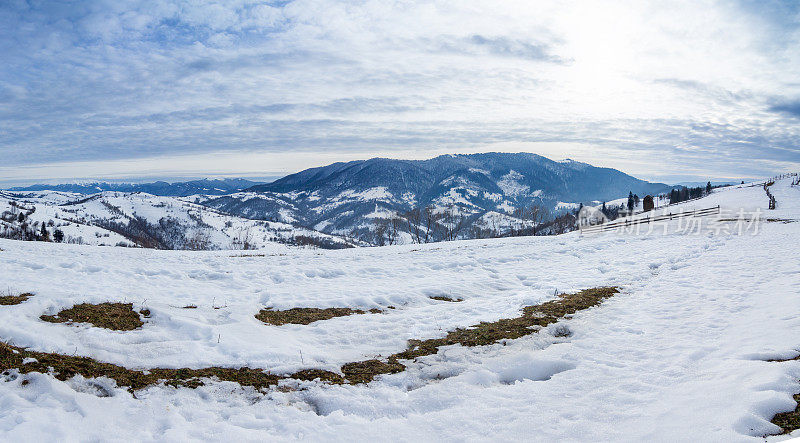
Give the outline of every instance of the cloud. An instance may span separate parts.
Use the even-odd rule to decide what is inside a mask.
[[[794,101],[783,101],[779,103],[774,104],[769,107],[769,111],[783,113],[793,117],[800,118],[800,100],[796,100]]]
[[[437,51],[474,56],[485,54],[502,57],[519,58],[534,61],[557,63],[566,63],[562,58],[552,54],[552,49],[548,44],[534,43],[506,37],[489,37],[475,34],[467,37],[442,37],[438,43]]]
[[[277,154],[314,153],[345,157],[358,153],[379,152],[383,155],[473,150],[500,145],[533,147],[555,142],[571,157],[568,146],[596,146],[620,163],[636,161],[644,173],[671,165],[734,171],[758,164],[791,167],[799,160],[798,103],[773,97],[800,97],[800,68],[798,10],[791,2],[683,3],[668,4],[621,0],[600,5],[595,2],[505,2],[424,0],[404,2],[340,2],[331,0],[251,1],[120,0],[112,2],[0,1],[0,154],[6,167],[91,161],[96,163],[236,152]],[[298,165],[285,163],[286,173]]]

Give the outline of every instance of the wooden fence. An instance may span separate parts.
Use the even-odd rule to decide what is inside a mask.
[[[769,199],[769,209],[773,211],[776,207],[776,200],[774,196],[770,191],[768,187],[775,183],[774,182],[770,182],[764,184],[763,188],[765,191]]]
[[[624,228],[661,221],[678,219],[686,217],[700,217],[720,214],[720,206],[718,206],[690,211],[684,211],[675,213],[671,213],[650,216],[633,219],[628,218],[586,227],[580,227],[581,234],[588,233],[604,232],[617,229]]]

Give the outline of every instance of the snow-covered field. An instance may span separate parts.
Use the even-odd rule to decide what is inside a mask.
[[[770,212],[762,187],[727,188],[690,204],[700,207],[723,205],[726,214],[759,211],[759,222],[738,233],[736,229],[588,235],[513,238],[329,251],[291,249],[262,255],[248,251],[166,251],[0,240],[0,289],[36,294],[20,305],[0,306],[0,341],[41,351],[86,356],[132,368],[232,366],[260,367],[280,374],[313,367],[337,372],[342,364],[403,351],[408,340],[440,337],[453,328],[517,316],[521,307],[554,299],[556,293],[609,285],[622,287],[622,293],[538,333],[501,344],[479,347],[450,346],[408,365],[405,372],[382,376],[368,385],[328,385],[309,382],[262,394],[229,382],[212,383],[196,389],[154,386],[132,395],[124,389],[109,389],[110,381],[57,380],[50,375],[34,373],[0,382],[0,435],[3,440],[336,440],[421,441],[510,440],[559,441],[755,441],[780,430],[768,421],[775,413],[795,408],[791,395],[800,391],[800,361],[766,362],[800,355],[800,207],[800,188],[783,179],[771,188],[779,207]],[[128,301],[153,313],[140,330],[117,332],[89,326],[45,323],[38,318],[82,302]],[[253,317],[264,308],[324,307],[379,308],[385,313],[341,317],[305,325],[267,326]],[[103,384],[114,395],[100,398],[93,383]],[[432,300],[441,294],[465,300],[457,303]]]

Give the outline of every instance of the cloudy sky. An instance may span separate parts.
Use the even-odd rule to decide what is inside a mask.
[[[176,1],[146,0],[73,1],[1,0],[0,9],[0,183],[118,177],[275,176],[336,161],[370,157],[425,158],[441,154],[498,151],[538,153],[555,159],[570,158],[623,170],[644,178],[675,181],[696,178],[759,177],[800,168],[800,1],[532,1],[412,0]]]

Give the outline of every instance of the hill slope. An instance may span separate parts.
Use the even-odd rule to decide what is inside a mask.
[[[18,239],[29,239],[33,236],[45,235],[52,240],[57,229],[64,234],[63,242],[99,245],[138,246],[161,249],[248,249],[281,248],[285,245],[312,245],[327,248],[352,247],[353,243],[342,238],[287,223],[271,221],[259,221],[228,215],[183,199],[139,193],[103,192],[87,196],[54,191],[28,192],[0,191],[0,236]]]

